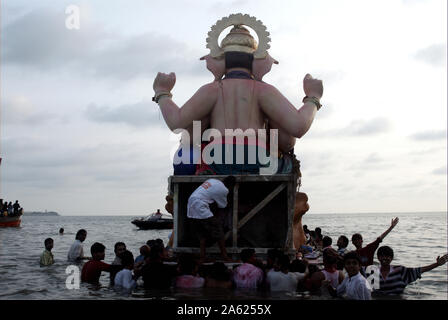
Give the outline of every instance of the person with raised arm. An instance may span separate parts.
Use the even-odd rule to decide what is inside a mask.
[[[392,219],[390,227],[383,233],[373,242],[364,247],[362,246],[363,242],[362,234],[357,233],[352,236],[352,244],[356,247],[356,251],[361,259],[361,266],[365,267],[373,264],[373,260],[375,252],[379,245],[383,240],[394,228],[399,222],[399,217]]]
[[[448,261],[448,254],[443,255],[442,257],[438,256],[435,263],[426,266],[414,268],[410,268],[399,265],[392,266],[391,263],[394,257],[394,252],[392,248],[388,246],[383,246],[378,249],[377,257],[380,262],[380,267],[379,271],[380,275],[379,288],[375,289],[373,293],[385,295],[396,295],[402,293],[407,285],[421,278],[421,274],[443,265]]]

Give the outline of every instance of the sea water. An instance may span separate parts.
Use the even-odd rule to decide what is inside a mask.
[[[204,289],[186,292],[171,290],[163,292],[146,291],[139,287],[129,296],[109,288],[109,274],[104,272],[100,279],[101,288],[81,283],[79,289],[68,289],[66,285],[67,276],[66,269],[70,264],[67,260],[67,253],[74,240],[77,230],[86,228],[88,235],[83,245],[85,255],[90,255],[90,246],[95,242],[102,242],[106,247],[105,262],[110,263],[114,260],[113,245],[119,241],[123,241],[136,258],[139,253],[139,249],[147,240],[159,238],[167,242],[171,230],[138,230],[131,222],[132,216],[69,216],[39,217],[23,216],[21,228],[0,228],[0,299],[153,299],[157,298],[172,299],[304,299],[300,294],[245,291],[231,291],[212,289]],[[393,217],[398,216],[400,220],[397,226],[385,239],[381,245],[388,245],[394,249],[395,257],[393,263],[411,267],[428,265],[436,262],[436,257],[447,252],[447,212],[430,213],[429,213],[321,214],[306,213],[303,220],[310,230],[320,226],[323,234],[332,237],[334,247],[339,235],[345,235],[350,239],[353,233],[362,233],[365,245],[373,241],[388,228]],[[409,285],[399,299],[415,300],[420,299],[447,300],[447,264],[422,275],[421,279]],[[39,262],[40,255],[44,249],[44,240],[48,237],[54,238],[54,247],[52,251],[55,259],[55,264],[48,267],[40,267]],[[62,226],[66,230],[62,236],[57,233]],[[324,297],[312,297],[309,299],[321,299]],[[354,249],[350,243],[349,249]]]

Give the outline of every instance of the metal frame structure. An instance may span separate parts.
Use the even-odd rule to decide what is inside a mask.
[[[292,255],[296,253],[293,247],[293,218],[294,212],[295,196],[297,185],[297,177],[293,173],[289,174],[263,175],[234,175],[236,179],[236,183],[233,192],[232,230],[228,231],[225,236],[226,240],[232,234],[232,247],[227,247],[227,252],[232,255],[237,254],[244,248],[238,248],[238,230],[251,219],[281,192],[286,188],[287,192],[287,205],[288,225],[286,239],[283,249],[285,253]],[[239,184],[246,182],[282,182],[253,208],[242,219],[238,220]],[[179,185],[185,183],[201,183],[211,178],[223,180],[226,176],[212,175],[196,175],[192,176],[171,176],[170,180],[173,185],[174,193],[173,199],[174,209],[174,239],[173,248],[174,252],[179,252],[198,253],[200,248],[192,247],[180,247],[178,246],[179,214],[178,199],[179,201]],[[253,248],[257,253],[266,254],[270,248]],[[219,253],[219,249],[216,247],[207,248],[208,253]]]

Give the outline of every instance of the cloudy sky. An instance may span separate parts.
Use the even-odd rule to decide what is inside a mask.
[[[181,105],[202,85],[213,80],[200,57],[208,53],[205,40],[210,27],[219,19],[232,13],[247,13],[263,21],[272,37],[270,54],[281,62],[263,79],[278,88],[296,107],[300,107],[303,96],[302,79],[307,72],[324,81],[323,108],[319,111],[309,132],[297,142],[295,151],[302,164],[303,190],[310,196],[311,213],[445,211],[447,204],[447,78],[446,69],[447,15],[446,0],[366,0],[268,1],[263,0],[217,1],[174,0],[170,1],[75,1],[46,1],[3,0],[1,5],[1,198],[14,201],[18,199],[26,210],[55,210],[64,215],[142,215],[163,207],[168,177],[172,172],[170,152],[177,144],[177,137],[169,131],[155,103],[151,102],[153,79],[158,71],[177,73],[177,81],[173,93],[175,102]],[[66,7],[74,4],[80,8],[80,30],[66,29]]]

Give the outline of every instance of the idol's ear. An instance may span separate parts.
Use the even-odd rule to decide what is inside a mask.
[[[252,69],[252,73],[255,79],[256,80],[261,81],[264,75],[271,71],[272,64],[278,64],[279,62],[273,58],[267,52],[267,56],[263,59],[255,59],[253,60]]]
[[[214,58],[210,56],[210,54],[200,58],[200,60],[205,60],[207,69],[214,75],[215,79],[216,80],[220,80],[224,74],[225,72],[225,59],[221,58]]]

